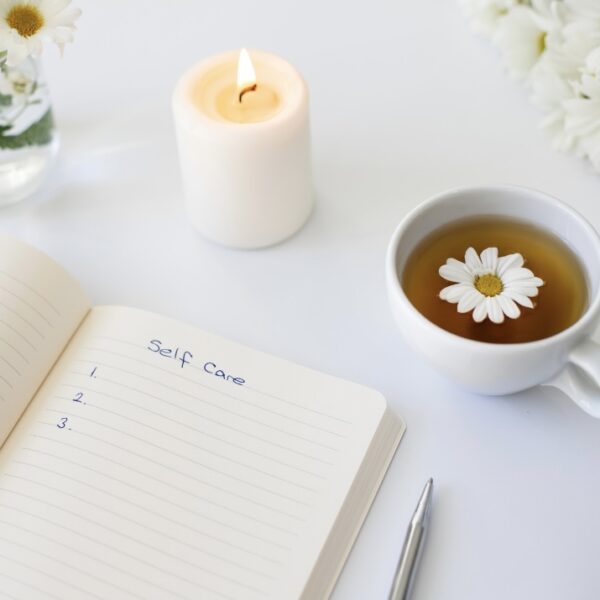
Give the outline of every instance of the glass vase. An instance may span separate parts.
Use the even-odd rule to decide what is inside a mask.
[[[10,66],[3,60],[0,64],[0,207],[18,202],[35,192],[42,182],[58,150],[58,138],[55,130],[48,88],[43,79],[39,59],[29,58],[17,66]]]

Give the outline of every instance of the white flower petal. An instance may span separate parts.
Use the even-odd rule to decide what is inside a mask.
[[[460,264],[463,266],[462,267],[458,267],[453,264],[446,264],[441,266],[438,271],[440,276],[445,279],[453,282],[462,283],[473,282],[473,277],[466,269],[465,265]]]
[[[506,296],[522,306],[529,308],[533,308],[533,304],[529,297],[512,289],[506,289],[501,293]]]
[[[479,303],[475,308],[473,312],[473,320],[479,323],[483,321],[487,318],[488,313],[486,299],[484,296],[482,296]]]
[[[457,303],[464,294],[473,288],[473,286],[462,283],[457,283],[452,285],[451,285],[444,288],[440,291],[439,296],[441,299],[447,301],[451,303]]]
[[[539,291],[537,287],[524,286],[520,285],[512,285],[509,287],[505,288],[506,291],[510,290],[511,292],[523,295],[529,297],[534,297],[538,295]]]
[[[58,13],[64,10],[70,4],[70,0],[39,0],[38,5],[40,10],[44,15],[53,16]]]
[[[518,6],[513,8],[499,24],[493,37],[493,41],[501,50],[504,56],[504,62],[511,76],[520,79],[524,78],[535,64],[540,55],[538,38],[545,32],[540,29],[536,21],[533,9],[527,6]]]
[[[538,294],[538,287],[544,286],[544,281],[538,277],[529,277],[531,278],[515,279],[511,281],[503,281],[504,287],[506,289],[511,289],[519,293],[530,296],[534,296]]]
[[[463,270],[470,275],[473,276],[468,266],[464,263],[454,258],[448,258],[446,262],[447,265],[455,267],[459,269]]]
[[[521,254],[517,253],[498,258],[497,274],[501,277],[509,269],[522,267],[524,263],[524,260]]]
[[[60,27],[72,29],[75,29],[75,25],[74,22],[81,16],[82,12],[79,8],[71,8],[51,17],[47,18],[46,22],[54,27]]]
[[[502,293],[497,296],[500,307],[506,316],[512,319],[516,319],[520,316],[521,312],[514,300],[508,297]]]
[[[516,280],[506,284],[506,287],[519,288],[519,287],[528,288],[539,288],[540,286],[535,282],[531,280]]]
[[[25,60],[28,56],[29,52],[27,45],[19,42],[20,43],[2,43],[2,47],[6,48],[7,54],[7,64],[10,66],[15,66],[19,64]]]
[[[476,273],[482,270],[483,266],[479,256],[473,247],[469,247],[465,253],[465,262],[470,271]]]
[[[495,247],[489,247],[484,250],[481,254],[481,259],[484,269],[488,270],[492,272],[496,272],[498,263],[498,249]]]
[[[484,296],[478,291],[474,287],[463,294],[458,303],[457,309],[459,313],[464,313],[469,312],[475,308],[479,303],[480,299]]]
[[[507,270],[502,277],[502,280],[505,285],[511,282],[521,280],[530,280],[534,279],[534,274],[530,269],[521,267],[519,268],[512,268]]]
[[[493,323],[499,324],[504,321],[504,314],[502,310],[498,298],[500,296],[496,296],[492,297],[487,297],[486,300],[487,310],[488,316]]]
[[[516,0],[459,0],[465,12],[470,19],[471,25],[475,31],[492,36],[498,26],[498,23],[505,17],[509,10],[519,2]]]

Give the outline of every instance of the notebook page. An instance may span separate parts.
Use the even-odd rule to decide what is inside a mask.
[[[5,439],[89,309],[89,301],[77,282],[45,254],[17,240],[0,235],[0,447]]]
[[[24,416],[0,459],[0,588],[18,598],[103,599],[291,599],[299,597],[385,410],[385,400],[376,392],[287,363],[176,322],[134,309],[104,307],[93,309]]]

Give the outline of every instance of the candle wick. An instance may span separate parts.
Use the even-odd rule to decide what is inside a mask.
[[[249,86],[244,87],[240,92],[238,97],[239,103],[241,103],[244,95],[249,92],[251,91],[255,91],[257,89],[257,85],[256,83]]]

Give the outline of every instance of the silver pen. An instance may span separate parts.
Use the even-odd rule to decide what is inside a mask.
[[[422,493],[408,528],[399,560],[392,587],[388,600],[408,600],[410,595],[413,581],[421,553],[428,524],[433,486],[433,481],[431,477],[427,482]]]

